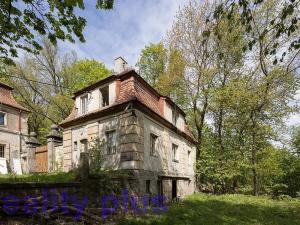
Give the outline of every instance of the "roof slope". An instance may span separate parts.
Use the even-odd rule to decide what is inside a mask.
[[[10,106],[14,108],[19,109],[23,111],[30,112],[29,110],[22,106],[18,103],[17,103],[12,94],[12,92],[13,88],[9,86],[2,83],[0,83],[0,106],[1,104],[5,105]]]
[[[120,81],[120,88],[115,103],[103,108],[92,111],[84,115],[76,117],[76,110],[75,105],[70,115],[61,123],[62,127],[68,127],[75,124],[76,122],[79,123],[89,119],[104,115],[107,111],[112,110],[116,111],[116,108],[121,108],[121,106],[127,103],[134,102],[139,102],[146,108],[150,109],[153,115],[155,114],[156,118],[160,117],[160,119],[168,123],[163,114],[159,108],[159,101],[160,97],[164,97],[166,101],[178,110],[184,115],[186,114],[169,98],[161,95],[154,89],[140,76],[133,70],[131,69],[116,75],[113,75],[102,80],[75,93],[73,98],[90,91],[112,81]],[[193,140],[195,139],[186,125],[183,132]],[[170,123],[170,126],[174,126],[174,129],[178,130],[174,125]]]

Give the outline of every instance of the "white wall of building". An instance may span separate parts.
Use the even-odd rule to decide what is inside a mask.
[[[88,112],[91,112],[100,109],[100,100],[101,96],[100,89],[108,85],[109,87],[109,105],[114,104],[116,100],[116,82],[111,82],[111,83],[95,88],[95,89],[76,97],[75,102],[75,107],[77,108],[77,112],[78,112],[77,116],[81,116],[82,115],[81,110],[81,98],[84,96],[88,95]]]

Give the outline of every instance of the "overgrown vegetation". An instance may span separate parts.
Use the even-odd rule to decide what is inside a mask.
[[[46,137],[49,133],[52,124],[58,124],[67,117],[69,116],[73,109],[73,101],[72,99],[73,93],[81,89],[109,76],[111,73],[102,62],[86,59],[78,60],[75,52],[70,52],[63,55],[59,48],[51,44],[50,40],[44,39],[42,49],[38,55],[32,54],[27,54],[14,66],[7,66],[4,72],[0,74],[0,81],[5,83],[11,86],[15,89],[14,94],[19,103],[31,111],[28,122],[29,128],[29,132],[34,131],[42,144],[46,144]]]
[[[285,140],[289,130],[285,123],[287,118],[293,113],[299,112],[297,102],[294,98],[300,86],[299,73],[300,49],[295,44],[295,39],[299,38],[300,32],[295,26],[284,27],[279,31],[277,25],[285,21],[288,25],[299,12],[299,1],[277,1],[273,0],[253,1],[230,1],[220,4],[209,1],[201,2],[192,0],[178,11],[172,27],[168,33],[164,43],[150,44],[142,50],[139,63],[141,75],[155,86],[158,90],[163,89],[163,93],[173,98],[187,113],[188,121],[198,142],[196,168],[198,185],[201,190],[214,193],[236,193],[271,194],[275,197],[282,194],[286,194],[295,197],[300,190],[300,181],[299,170],[300,160],[298,152],[299,143],[299,132],[295,130],[292,140]],[[174,52],[177,58],[174,62]],[[292,32],[288,32],[291,27]]]
[[[48,183],[56,183],[67,182],[71,182],[75,181],[76,177],[76,175],[72,172],[64,173],[66,172],[60,172],[58,173],[38,173],[22,175],[9,174],[7,175],[0,175],[0,183],[8,183],[25,182]]]
[[[120,222],[119,225],[137,225],[141,224],[150,225],[198,225],[202,224],[209,225],[267,225],[300,225],[300,200],[288,200],[274,201],[267,197],[256,197],[241,195],[217,195],[197,194],[187,198],[182,202],[172,205],[168,210],[166,214],[158,215],[143,216],[136,218],[128,218],[125,220]]]

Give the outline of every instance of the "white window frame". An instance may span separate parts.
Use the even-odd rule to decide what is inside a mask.
[[[178,122],[179,115],[179,111],[178,113],[177,111],[174,107],[172,110],[172,124],[176,126]]]
[[[5,158],[5,153],[6,145],[4,144],[0,144],[0,158]],[[1,156],[1,154],[3,151],[3,156]]]
[[[106,153],[107,155],[116,154],[117,138],[117,134],[115,129],[111,130],[109,130],[105,131],[106,145]],[[115,137],[115,139],[114,141],[113,139],[111,144],[108,140],[108,134],[110,133],[114,133]]]
[[[171,146],[172,150],[172,161],[175,162],[179,162],[178,157],[178,152],[179,146],[177,144],[173,143],[172,144]]]
[[[150,156],[154,156],[153,157],[157,156],[157,152],[158,146],[159,136],[154,133],[150,133],[150,150],[149,152]],[[155,141],[153,146],[153,143],[152,142],[154,139],[153,139],[155,136]],[[153,149],[154,146],[154,150]]]
[[[0,111],[0,114],[3,114],[4,116],[4,124],[0,124],[0,127],[4,127],[7,126],[7,113],[6,112]]]
[[[80,99],[80,107],[81,113],[82,115],[87,113],[88,111],[88,94],[81,96]],[[83,99],[86,99],[85,106],[85,108],[83,104]]]

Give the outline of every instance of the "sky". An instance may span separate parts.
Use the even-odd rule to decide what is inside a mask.
[[[99,60],[105,63],[109,68],[113,68],[114,59],[120,55],[128,62],[129,66],[135,66],[141,51],[144,47],[150,43],[157,43],[165,37],[167,30],[171,28],[174,17],[179,7],[188,2],[187,0],[115,0],[113,10],[97,10],[95,7],[95,1],[86,1],[86,9],[81,13],[87,20],[87,25],[84,32],[86,42],[81,44],[78,40],[75,44],[65,42],[59,46],[66,52],[72,50],[76,52],[79,58],[91,58]]]
[[[104,62],[111,70],[113,67],[115,57],[122,56],[128,62],[129,66],[134,67],[139,57],[141,50],[150,43],[156,43],[160,41],[165,37],[167,32],[171,27],[175,16],[178,9],[188,2],[188,0],[115,0],[113,10],[97,10],[95,7],[95,1],[86,1],[86,9],[78,13],[86,18],[87,24],[84,33],[86,43],[81,43],[77,40],[75,44],[68,42],[60,43],[59,46],[63,52],[75,51],[79,58],[95,59]],[[287,120],[287,125],[300,125],[300,114],[295,114],[290,116]],[[300,89],[295,98],[300,101]]]

